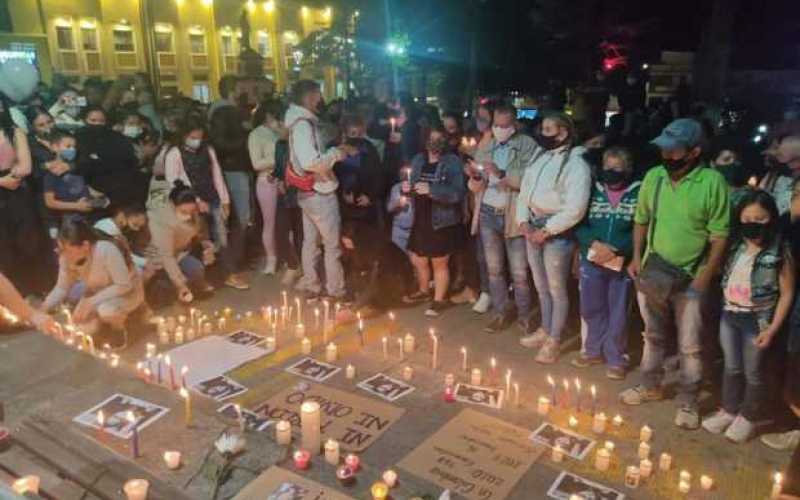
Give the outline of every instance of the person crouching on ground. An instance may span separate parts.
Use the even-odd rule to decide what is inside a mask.
[[[124,348],[127,342],[126,320],[144,301],[144,293],[141,278],[134,266],[128,251],[121,243],[96,231],[88,222],[82,219],[68,219],[63,222],[58,234],[57,247],[60,255],[58,280],[54,288],[46,298],[41,308],[44,313],[50,311],[65,300],[75,284],[82,281],[83,289],[72,316],[78,330],[93,337],[96,345],[108,344],[114,349]]]

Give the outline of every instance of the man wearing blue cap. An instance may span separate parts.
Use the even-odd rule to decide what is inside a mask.
[[[641,365],[642,383],[621,393],[620,398],[624,404],[635,405],[662,399],[663,362],[668,339],[673,333],[669,325],[675,323],[681,366],[677,399],[680,405],[675,420],[677,426],[687,429],[697,429],[700,424],[697,399],[703,371],[701,358],[702,306],[708,289],[723,262],[730,221],[728,190],[724,177],[718,172],[705,166],[701,160],[704,144],[702,127],[696,120],[678,119],[669,124],[653,142],[661,151],[663,163],[648,172],[643,181],[634,219],[634,255],[628,271],[637,282],[639,303],[645,324],[643,353]]]

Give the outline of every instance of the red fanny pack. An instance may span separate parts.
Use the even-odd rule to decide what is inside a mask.
[[[315,183],[315,176],[311,173],[298,174],[293,165],[293,154],[292,141],[289,139],[289,158],[287,162],[287,167],[285,173],[285,180],[286,184],[304,192],[313,191],[313,187]],[[308,118],[299,118],[289,127],[292,134],[295,125],[301,121],[305,121],[310,125],[315,148],[317,143],[316,132],[314,125]]]

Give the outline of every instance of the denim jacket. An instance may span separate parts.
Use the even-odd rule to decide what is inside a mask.
[[[445,154],[440,159],[435,172],[436,182],[430,184],[430,195],[433,202],[432,217],[432,224],[434,231],[447,227],[459,224],[462,220],[461,204],[464,198],[466,190],[463,172],[463,165],[460,159],[454,154]],[[426,154],[423,152],[414,157],[411,164],[411,182],[412,186],[419,180],[421,172],[427,161]]]
[[[779,277],[786,253],[788,251],[782,239],[778,235],[769,247],[762,250],[756,255],[751,274],[751,300],[755,308],[759,324],[762,328],[768,326],[771,321],[780,294],[779,285]],[[725,290],[736,262],[746,248],[746,243],[741,238],[729,252],[729,256],[725,266],[721,286]]]

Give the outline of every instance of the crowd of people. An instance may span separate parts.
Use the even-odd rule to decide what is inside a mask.
[[[776,365],[791,379],[800,365],[800,300],[795,300],[795,262],[800,250],[800,127],[791,121],[773,126],[764,142],[763,159],[754,164],[746,141],[716,133],[706,120],[677,110],[654,138],[628,132],[636,120],[628,113],[610,123],[577,123],[562,110],[542,110],[535,120],[519,120],[516,108],[503,98],[481,98],[471,110],[441,110],[379,87],[374,96],[324,104],[318,83],[299,80],[285,99],[265,85],[254,108],[240,95],[235,76],[220,81],[220,99],[209,106],[181,97],[156,101],[146,78],[123,79],[112,84],[89,80],[80,88],[44,89],[21,104],[0,97],[0,269],[22,292],[45,296],[38,311],[25,313],[49,329],[45,314],[65,302],[75,304],[72,319],[113,346],[125,345],[129,324],[168,304],[201,300],[220,286],[248,290],[255,261],[263,274],[295,288],[310,302],[326,299],[369,313],[401,304],[423,304],[426,316],[445,314],[455,304],[469,303],[474,313],[486,316],[484,332],[495,335],[516,325],[521,346],[535,351],[534,360],[545,365],[559,361],[571,308],[580,312],[583,344],[573,366],[605,365],[608,378],[622,381],[631,369],[627,336],[638,309],[644,322],[641,382],[619,395],[624,404],[637,405],[662,399],[664,370],[677,358],[679,369],[677,426],[689,429],[703,428],[737,443],[751,439],[772,412]],[[723,363],[720,410],[701,419],[697,394],[720,357]],[[769,446],[788,449],[800,442],[800,431],[762,436]],[[800,401],[787,383],[787,400]]]

